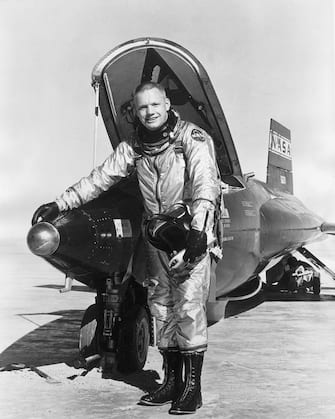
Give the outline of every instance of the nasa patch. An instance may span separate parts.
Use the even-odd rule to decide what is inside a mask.
[[[205,138],[203,134],[200,130],[196,129],[193,129],[191,133],[191,136],[194,140],[199,141],[205,141]]]

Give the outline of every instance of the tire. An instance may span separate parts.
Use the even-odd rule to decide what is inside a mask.
[[[82,319],[80,331],[79,342],[79,348],[80,354],[83,358],[87,358],[92,355],[99,354],[100,352],[100,348],[98,336],[97,319],[97,307],[95,303],[87,308]]]
[[[141,370],[144,366],[147,358],[148,348],[150,340],[150,326],[148,314],[145,308],[139,305],[135,305],[129,311],[126,316],[122,321],[120,326],[118,350],[117,362],[119,371],[128,373]]]
[[[316,295],[320,295],[321,289],[321,285],[320,278],[318,277],[313,277],[312,284],[313,294]]]

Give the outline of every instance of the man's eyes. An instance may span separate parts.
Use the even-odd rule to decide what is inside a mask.
[[[145,109],[149,107],[147,106],[153,106],[157,107],[161,105],[158,103],[153,103],[149,105],[140,106],[139,108],[140,110],[144,110]]]

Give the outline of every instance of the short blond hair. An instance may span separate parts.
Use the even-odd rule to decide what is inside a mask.
[[[134,98],[135,96],[135,95],[141,92],[149,90],[156,88],[157,89],[166,97],[166,92],[164,87],[158,83],[153,82],[149,81],[146,81],[137,86],[134,91],[133,96]]]

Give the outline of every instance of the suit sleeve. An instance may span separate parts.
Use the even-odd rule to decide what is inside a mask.
[[[118,146],[101,165],[95,168],[87,177],[83,177],[81,180],[70,187],[60,196],[55,200],[61,212],[69,209],[76,208],[96,198],[102,193],[106,191],[112,186],[117,183],[120,179],[128,176],[134,166],[134,152],[131,146],[125,142],[121,142]]]
[[[192,228],[202,231],[206,224],[206,231],[208,234],[213,231],[214,217],[215,209],[220,191],[220,182],[219,173],[217,165],[214,146],[212,138],[203,130],[192,125],[186,131],[184,139],[184,150],[188,174],[190,179],[190,183],[192,192],[192,203],[191,212],[193,217],[191,222]]]

